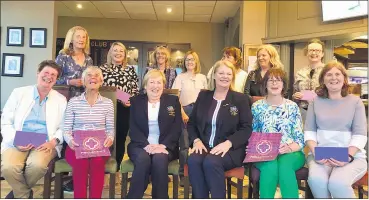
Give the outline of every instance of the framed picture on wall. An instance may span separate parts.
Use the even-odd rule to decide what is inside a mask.
[[[6,45],[9,46],[24,46],[24,28],[22,27],[7,27],[7,38]]]
[[[23,76],[23,70],[24,54],[17,54],[7,53],[3,53],[2,62],[2,76],[21,77]]]
[[[47,29],[45,28],[30,28],[30,47],[37,48],[46,48],[47,34]]]

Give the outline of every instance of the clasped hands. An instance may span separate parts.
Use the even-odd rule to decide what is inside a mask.
[[[166,150],[166,146],[162,144],[150,144],[145,147],[144,148],[144,149],[149,155],[161,153],[168,154],[170,153]]]
[[[52,151],[55,147],[57,144],[55,140],[51,140],[53,141],[46,142],[41,145],[35,149],[37,150],[35,151],[44,151],[46,153],[52,153]],[[36,147],[31,144],[26,145],[28,146],[16,146],[16,147],[18,150],[23,152],[28,151]]]
[[[341,167],[345,166],[348,162],[344,162],[338,161],[332,158],[328,159],[316,160],[317,163],[328,166],[333,167]],[[315,155],[314,156],[315,158]]]
[[[224,156],[229,150],[232,146],[232,143],[228,140],[226,140],[226,141],[219,144],[214,147],[209,153],[215,155],[220,155],[221,153],[221,157],[225,157]],[[197,153],[202,154],[202,150],[203,151],[207,153],[207,149],[206,148],[200,139],[196,139],[193,144],[193,147],[190,151],[190,153],[194,153],[193,152]]]

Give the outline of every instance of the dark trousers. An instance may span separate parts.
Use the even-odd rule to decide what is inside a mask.
[[[180,177],[183,177],[184,175],[184,165],[187,163],[189,146],[189,138],[187,130],[185,126],[183,124],[182,133],[180,137],[180,145],[179,164],[180,164],[179,173]],[[190,117],[191,114],[193,109],[194,104],[190,104],[188,105],[183,107],[184,110],[186,114]]]
[[[225,177],[224,172],[233,168],[237,167],[233,162],[228,152],[223,158],[219,155],[214,155],[206,153],[205,154],[203,150],[202,154],[193,153],[189,156],[188,160],[189,174],[189,179],[192,186],[193,198],[200,199],[209,198],[209,191],[210,191],[212,199],[217,198],[221,198],[225,200],[226,196]]]
[[[130,107],[124,107],[122,103],[118,102],[117,103],[117,112],[116,131],[116,154],[117,168],[117,172],[120,168],[120,165],[123,159],[125,151],[125,146],[126,138],[128,133],[129,127],[130,111]]]
[[[132,174],[129,191],[127,197],[128,198],[138,199],[142,199],[145,191],[149,183],[149,178],[151,174],[152,188],[152,199],[168,199],[168,166],[169,162],[173,160],[173,155],[170,151],[169,154],[159,154],[149,155],[144,149],[128,145],[128,154],[131,160],[134,164],[134,170]]]

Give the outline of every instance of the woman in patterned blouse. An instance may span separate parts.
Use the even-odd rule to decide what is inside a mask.
[[[309,90],[314,91],[319,85],[319,77],[320,73],[324,66],[322,62],[324,54],[324,43],[318,39],[311,39],[303,51],[308,58],[309,65],[301,69],[296,73],[294,85],[293,85],[295,92],[293,95],[293,97],[297,102],[301,109],[303,119],[305,119],[306,114],[308,106],[308,102],[300,99],[302,99],[304,94],[300,92],[304,90]]]
[[[267,94],[265,98],[257,101],[252,105],[253,125],[253,132],[259,132],[267,134],[278,133],[282,133],[281,143],[279,149],[279,154],[275,160],[254,163],[255,165],[260,171],[260,198],[273,198],[278,184],[279,184],[283,198],[299,198],[298,187],[295,172],[303,166],[305,162],[305,157],[303,152],[304,142],[304,135],[302,129],[302,122],[300,113],[297,104],[290,100],[284,98],[283,95],[286,91],[287,82],[286,73],[281,69],[270,69],[265,75],[262,84],[263,91]]]
[[[283,69],[283,64],[281,63],[279,55],[277,51],[274,46],[267,44],[268,45],[263,45],[258,48],[257,51],[257,62],[255,62],[255,69],[249,73],[245,83],[244,92],[244,94],[249,95],[251,101],[249,102],[253,102],[258,99],[259,99],[266,94],[262,90],[262,84],[263,78],[267,71],[273,68],[276,68]]]
[[[132,96],[136,96],[138,93],[138,77],[135,71],[134,66],[127,66],[127,49],[122,43],[118,42],[114,42],[111,46],[107,55],[107,63],[100,67],[102,71],[104,79],[103,86],[113,86],[120,90],[129,94]],[[117,120],[116,137],[116,158],[118,166],[117,171],[124,156],[125,150],[125,143],[129,127],[130,105],[130,101],[124,102],[118,101],[117,106]]]
[[[165,89],[171,89],[175,79],[177,75],[175,68],[172,68],[170,65],[170,54],[169,49],[163,46],[160,46],[156,48],[152,55],[152,60],[153,66],[151,67],[147,67],[145,74],[150,70],[153,69],[158,69],[164,73],[167,83],[166,81]]]
[[[68,30],[65,40],[63,49],[59,53],[56,59],[56,63],[62,67],[62,73],[60,78],[56,84],[59,85],[71,85],[70,90],[69,97],[79,96],[84,90],[81,79],[82,73],[86,67],[91,66],[93,63],[91,58],[88,54],[90,49],[89,38],[88,34],[85,28],[78,26],[76,26]]]

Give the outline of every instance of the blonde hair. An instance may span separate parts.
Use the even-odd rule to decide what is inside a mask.
[[[233,47],[227,47],[223,49],[223,54],[225,54],[229,56],[233,56],[235,60],[236,64],[235,65],[236,69],[240,69],[242,65],[242,59],[241,50],[239,48],[235,47],[231,46]]]
[[[84,53],[88,55],[89,55],[90,49],[90,39],[88,33],[86,29],[80,26],[75,26],[68,30],[68,31],[66,35],[64,44],[63,49],[58,53],[63,53],[68,55],[72,55],[73,53],[73,45],[72,40],[73,42],[73,37],[75,33],[77,30],[81,30],[85,32],[86,36],[86,42],[85,47],[83,50]]]
[[[84,87],[85,85],[85,78],[87,74],[91,72],[96,72],[97,70],[98,76],[101,80],[101,84],[100,87],[103,83],[103,79],[104,81],[102,71],[98,66],[88,66],[82,73],[82,82]]]
[[[158,65],[156,57],[157,52],[162,51],[166,54],[166,61],[165,65],[166,67],[170,67],[170,53],[167,47],[163,46],[158,46],[155,50],[151,55],[151,64],[152,62],[155,69],[156,67],[157,69]]]
[[[284,67],[280,59],[280,57],[275,47],[269,44],[265,44],[267,45],[263,45],[258,48],[256,53],[258,56],[258,53],[262,50],[266,50],[270,57],[271,68],[281,68],[283,69]],[[255,63],[254,68],[255,70],[259,70],[261,68],[258,61],[256,62]]]
[[[337,62],[336,60],[332,60],[325,65],[321,72],[319,76],[319,87],[317,87],[315,91],[318,96],[324,98],[329,98],[329,93],[327,88],[325,84],[324,83],[324,78],[327,72],[334,68],[336,68],[339,70],[340,70],[344,77],[344,82],[341,91],[342,98],[348,95],[349,94],[348,90],[349,86],[348,81],[348,75],[346,70],[344,66],[341,62]]]
[[[211,77],[209,81],[209,84],[208,89],[211,90],[215,90],[216,86],[215,79],[215,74],[220,66],[225,66],[231,69],[232,71],[232,78],[230,88],[230,90],[235,91],[235,83],[236,69],[234,65],[231,62],[223,60],[221,60],[216,62],[213,68],[213,73],[212,71]]]
[[[192,55],[195,60],[196,68],[195,66],[194,73],[197,74],[201,72],[201,66],[198,54],[194,51],[190,50],[191,51],[187,51],[184,57],[184,61],[183,72],[187,72],[186,64],[186,60],[188,56],[188,55]]]
[[[120,42],[116,42],[112,43],[107,55],[107,64],[110,65],[112,64],[112,59],[111,55],[113,51],[114,46],[119,46],[123,48],[124,52],[124,57],[122,65],[123,69],[127,64],[127,50],[125,46]]]
[[[159,70],[155,69],[150,69],[152,70],[149,70],[146,74],[143,79],[143,88],[146,89],[147,84],[148,80],[152,78],[156,78],[161,77],[163,82],[163,87],[165,87],[166,83],[166,79],[164,73]]]

